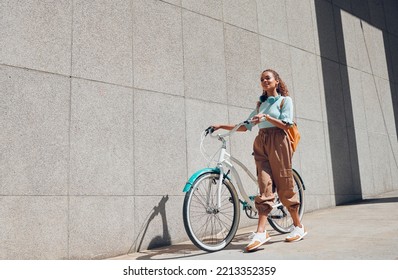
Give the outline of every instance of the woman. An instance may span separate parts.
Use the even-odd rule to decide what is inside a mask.
[[[293,151],[287,135],[286,131],[293,123],[293,105],[292,100],[288,95],[288,89],[277,72],[271,69],[267,69],[261,73],[261,84],[263,91],[256,108],[249,117],[253,122],[241,127],[237,131],[244,131],[251,130],[254,125],[259,124],[259,133],[256,138],[253,145],[255,162],[257,170],[259,187],[259,194],[255,199],[255,205],[259,215],[257,230],[251,237],[251,241],[246,247],[246,251],[253,251],[271,239],[265,228],[268,215],[272,209],[274,198],[272,182],[275,182],[278,195],[284,206],[286,206],[291,215],[295,227],[293,231],[287,236],[285,241],[290,242],[301,240],[307,233],[300,221],[298,210],[300,203],[294,189],[292,170],[292,159]],[[214,130],[221,129],[231,130],[235,125],[214,125]]]

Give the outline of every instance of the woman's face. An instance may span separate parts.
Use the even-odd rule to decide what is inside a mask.
[[[261,81],[261,85],[264,91],[265,91],[268,93],[273,93],[274,91],[277,87],[279,83],[279,80],[276,80],[272,72],[271,72],[265,71],[267,72],[262,73],[260,81]]]

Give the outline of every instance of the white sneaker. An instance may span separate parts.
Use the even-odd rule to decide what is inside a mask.
[[[266,230],[265,232],[261,233],[253,233],[248,237],[252,240],[251,241],[245,248],[246,251],[248,252],[252,251],[256,249],[270,240],[271,238]]]
[[[301,226],[303,227],[297,227],[299,226],[294,227],[293,231],[286,237],[285,241],[288,242],[295,242],[301,240],[307,233],[307,232],[304,227],[304,225]]]

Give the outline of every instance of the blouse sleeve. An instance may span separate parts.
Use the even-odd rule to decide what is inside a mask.
[[[291,97],[285,97],[284,100],[285,100],[283,106],[281,110],[281,114],[279,118],[283,122],[292,125],[293,123],[293,103]]]
[[[247,129],[251,131],[253,127],[253,124],[251,123],[247,124],[244,124]],[[253,110],[253,112],[249,115],[250,116],[246,119],[249,120],[255,116],[257,111],[255,110]]]

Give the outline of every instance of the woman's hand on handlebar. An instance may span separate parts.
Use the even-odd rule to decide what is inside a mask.
[[[252,123],[256,125],[262,121],[267,120],[267,114],[258,114],[256,115],[251,119]]]
[[[221,125],[211,125],[213,126],[209,126],[206,130],[205,128],[205,136],[209,135],[207,134],[211,134],[215,131],[221,128]]]
[[[241,124],[244,124],[242,123],[241,123],[237,125],[221,124],[217,124],[210,126],[207,130],[209,129],[212,128],[211,132],[210,129],[208,132],[208,133],[212,133],[217,130],[222,129],[231,131],[232,130],[239,131],[243,132],[247,130],[247,128]]]

